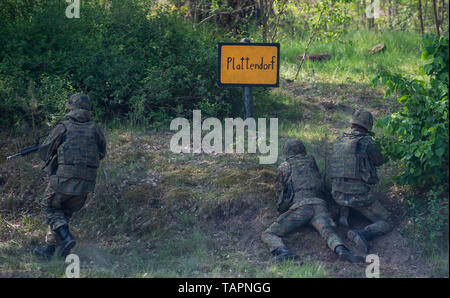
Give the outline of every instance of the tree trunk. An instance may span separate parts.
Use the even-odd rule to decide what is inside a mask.
[[[262,41],[265,43],[267,40],[267,27],[266,12],[264,0],[260,0],[260,11],[261,15],[262,33]]]
[[[398,13],[397,0],[393,0],[393,4],[392,8],[393,16],[397,16]]]
[[[359,31],[359,2],[358,0],[355,2],[356,18],[356,30]]]
[[[368,18],[368,28],[369,30],[373,30],[373,29],[375,25],[375,20],[374,15],[373,13],[372,18]],[[372,0],[370,0],[370,5],[372,5],[374,1]]]
[[[418,7],[420,23],[421,29],[421,34],[423,38],[424,36],[424,25],[422,11],[422,1],[420,0],[418,0]]]
[[[367,20],[365,12],[365,6],[366,2],[367,1],[363,0],[364,5],[362,5],[361,10],[362,11],[357,13],[361,13],[362,21],[362,27],[365,28],[366,26],[366,20]]]
[[[276,18],[275,26],[273,34],[271,40],[272,44],[274,42],[278,31],[278,28],[280,20],[281,17],[284,12],[285,7],[287,2],[287,0],[285,0],[282,4],[282,6]]]
[[[438,17],[436,4],[436,0],[431,1],[433,2],[433,6],[434,20],[436,28],[436,32],[438,36],[440,36],[439,21]]]
[[[391,4],[392,0],[389,0],[388,3],[388,20],[389,28],[392,29],[392,2]]]
[[[306,57],[309,47],[314,38],[317,33],[319,29],[319,27],[320,26],[316,25],[313,30],[312,34],[310,36],[304,52],[304,57]],[[294,80],[297,80],[300,70],[303,64],[306,59],[301,59],[300,63],[295,76]],[[320,24],[320,20],[322,17],[324,11],[322,10],[320,13],[319,18],[317,24]]]
[[[374,18],[372,17],[373,18],[369,18],[368,21],[368,28],[369,30],[373,30],[374,26]]]

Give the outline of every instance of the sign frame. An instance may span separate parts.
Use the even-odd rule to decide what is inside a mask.
[[[280,79],[280,43],[240,43],[222,42],[218,42],[218,80],[217,82],[220,87],[279,87]],[[221,62],[222,46],[226,45],[241,46],[275,46],[277,49],[277,78],[275,84],[251,84],[229,83],[221,83]]]

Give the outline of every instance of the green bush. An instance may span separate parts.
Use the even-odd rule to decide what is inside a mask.
[[[425,250],[423,251],[431,256],[437,249],[444,247],[447,252],[449,247],[445,247],[448,242],[448,191],[446,198],[444,192],[443,187],[437,187],[435,191],[432,189],[418,197],[409,198],[407,201],[408,205],[408,213],[411,224],[406,226],[404,230],[410,233],[416,244]]]
[[[410,79],[397,74],[383,72],[374,79],[373,84],[383,82],[387,87],[386,96],[399,95],[398,102],[403,106],[403,110],[379,120],[376,125],[385,129],[384,134],[379,140],[387,157],[399,161],[400,173],[396,178],[397,182],[414,186],[417,191],[416,195],[407,199],[409,205],[408,212],[412,225],[405,228],[412,228],[412,236],[421,247],[427,252],[432,252],[443,243],[448,243],[445,239],[448,235],[448,192],[449,162],[449,122],[448,118],[449,106],[448,96],[449,80],[449,50],[448,37],[439,37],[427,36],[423,41],[423,48],[422,59],[430,60],[421,69],[422,75],[427,77],[423,80]]]
[[[217,37],[206,29],[194,29],[190,23],[184,21],[174,12],[162,9],[156,12],[150,0],[108,1],[108,6],[97,1],[81,1],[80,19],[69,19],[65,17],[66,2],[57,0],[41,1],[18,1],[6,0],[0,4],[0,112],[2,116],[0,126],[18,126],[24,122],[51,122],[64,112],[63,103],[71,92],[85,92],[92,98],[96,120],[107,120],[113,118],[127,118],[142,122],[152,122],[165,121],[170,117],[181,115],[190,115],[193,108],[208,108],[204,113],[217,116],[227,115],[240,108],[239,91],[235,88],[218,88],[217,83]]]
[[[381,119],[377,123],[378,127],[385,127],[385,133],[380,139],[385,153],[389,158],[399,161],[401,172],[397,178],[398,183],[425,188],[434,185],[439,185],[447,182],[449,174],[448,168],[449,164],[449,122],[448,118],[449,104],[448,98],[449,78],[449,52],[448,37],[435,37],[429,36],[424,39],[424,48],[421,59],[430,59],[429,63],[421,68],[422,74],[426,76],[425,80],[410,79],[398,74],[394,74],[384,71],[374,79],[373,84],[375,85],[381,82],[387,86],[386,96],[399,95],[398,102],[403,106],[403,110]]]

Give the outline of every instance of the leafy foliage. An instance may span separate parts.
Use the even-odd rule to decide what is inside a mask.
[[[437,243],[444,243],[449,241],[438,241],[448,236],[448,195],[443,201],[443,186],[439,187],[436,187],[436,190],[432,189],[427,192],[424,197],[418,198],[417,199],[413,198],[408,200],[408,206],[413,225],[404,229],[412,228],[412,235],[417,244],[423,248],[426,253],[432,254],[435,249]]]
[[[398,94],[398,102],[403,106],[403,110],[379,120],[376,125],[385,128],[385,133],[380,139],[384,149],[384,153],[391,159],[399,161],[400,173],[397,178],[398,182],[418,187],[418,195],[406,199],[409,205],[408,212],[411,218],[413,237],[424,250],[432,253],[437,248],[448,241],[437,241],[448,235],[448,197],[449,155],[449,122],[448,118],[449,104],[448,99],[449,77],[449,52],[448,37],[427,36],[423,41],[423,48],[422,59],[426,59],[428,63],[421,68],[422,75],[426,76],[427,80],[408,79],[398,74],[394,74],[384,71],[374,79],[373,84],[381,82],[388,86],[386,96]]]
[[[449,77],[449,52],[448,37],[439,38],[429,36],[424,39],[424,47],[421,59],[430,59],[429,63],[421,68],[422,74],[428,77],[428,80],[419,80],[406,78],[399,74],[392,74],[387,71],[383,71],[374,79],[373,84],[375,85],[381,82],[387,86],[386,96],[398,94],[398,102],[403,105],[403,110],[379,120],[377,124],[380,127],[385,127],[385,134],[381,138],[385,154],[392,159],[400,162],[401,173],[397,178],[399,183],[422,187],[439,184],[448,180],[449,142],[449,122],[448,117],[449,103],[448,99]]]
[[[218,88],[216,83],[217,77],[217,39],[207,29],[194,29],[190,23],[180,20],[178,12],[163,8],[157,10],[149,5],[153,1],[109,1],[103,4],[96,1],[82,1],[80,18],[69,19],[65,17],[66,2],[52,0],[48,1],[34,1],[6,2],[0,12],[8,21],[0,29],[0,113],[4,115],[0,121],[2,126],[20,126],[24,123],[54,122],[64,111],[63,103],[71,92],[85,92],[91,97],[97,119],[128,118],[138,121],[156,123],[177,115],[188,115],[191,109],[206,106],[213,107],[204,112],[217,116],[227,114],[240,107],[239,89]]]

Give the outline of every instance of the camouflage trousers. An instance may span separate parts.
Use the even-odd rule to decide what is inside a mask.
[[[49,187],[46,192],[42,205],[46,218],[48,225],[48,231],[46,237],[46,244],[57,245],[59,240],[55,230],[64,225],[68,225],[71,217],[73,213],[80,210],[84,205],[86,201],[87,194],[81,195],[68,195],[55,191]]]
[[[281,238],[281,237],[285,236],[295,229],[310,223],[320,234],[326,241],[328,246],[333,252],[337,246],[344,244],[334,230],[336,226],[329,214],[325,203],[320,204],[310,204],[298,206],[296,203],[292,205],[289,210],[279,216],[273,224],[262,233],[261,238],[263,242],[267,244],[271,252],[278,248],[286,248]]]
[[[334,201],[341,206],[349,207],[357,211],[371,221],[373,223],[363,228],[366,230],[373,236],[379,236],[387,233],[391,231],[393,227],[393,224],[391,219],[391,215],[381,204],[378,200],[374,199],[370,193],[360,194],[348,194],[340,192],[335,191],[332,193]]]

